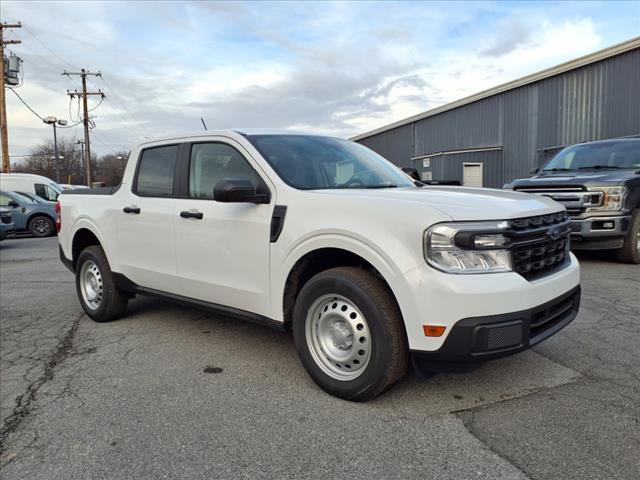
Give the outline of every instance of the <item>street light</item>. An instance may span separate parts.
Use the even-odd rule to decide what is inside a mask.
[[[62,157],[58,156],[57,139],[56,125],[63,126],[67,126],[67,121],[63,119],[58,119],[52,116],[50,116],[43,119],[43,122],[53,126],[54,138],[54,154],[55,158],[56,180],[57,183],[60,183],[60,176],[59,161]]]

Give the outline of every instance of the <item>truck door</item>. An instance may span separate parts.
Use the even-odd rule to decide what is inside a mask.
[[[182,174],[184,190],[176,201],[174,216],[176,224],[177,269],[180,280],[177,285],[180,295],[208,302],[267,315],[270,308],[269,289],[270,221],[275,202],[273,197],[270,204],[232,203],[217,202],[213,198],[214,185],[222,180],[249,180],[255,184],[266,183],[259,173],[253,160],[241,145],[230,139],[221,137],[219,141],[210,141],[188,145],[183,156]]]
[[[176,174],[179,144],[146,148],[141,151],[132,184],[123,186],[124,191],[115,193],[113,200],[118,202],[118,216],[117,227],[119,272],[138,285],[170,293],[175,289],[176,273],[175,220],[174,212],[175,208],[174,184],[177,185]]]

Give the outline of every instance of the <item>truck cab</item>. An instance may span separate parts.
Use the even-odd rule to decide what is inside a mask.
[[[571,240],[573,250],[616,250],[619,259],[625,262],[639,264],[640,258],[640,138],[606,140],[574,145],[563,149],[530,178],[515,180],[504,187],[512,190],[546,196],[564,205],[571,218]]]

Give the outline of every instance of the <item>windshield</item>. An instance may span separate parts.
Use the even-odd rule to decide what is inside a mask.
[[[627,169],[640,168],[640,140],[638,141],[627,141],[586,144],[573,146],[566,148],[561,151],[544,166],[543,171],[563,170],[597,169],[603,168],[616,169]]]
[[[380,188],[411,187],[415,184],[391,163],[362,145],[342,139],[318,136],[294,135],[252,135],[247,137],[282,179],[293,188],[308,190],[313,189]]]

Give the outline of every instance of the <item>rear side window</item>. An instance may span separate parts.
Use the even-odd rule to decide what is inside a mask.
[[[212,199],[215,185],[219,182],[225,180],[248,180],[258,188],[259,181],[256,173],[246,159],[235,148],[223,143],[204,143],[202,144],[194,144],[191,151],[189,181],[189,196],[197,198]]]
[[[178,149],[177,145],[166,146],[147,149],[142,152],[136,182],[135,193],[145,196],[171,196],[173,192],[175,169]]]
[[[35,194],[40,197],[46,200],[48,200],[46,185],[38,183],[36,183],[35,185],[34,183]]]

